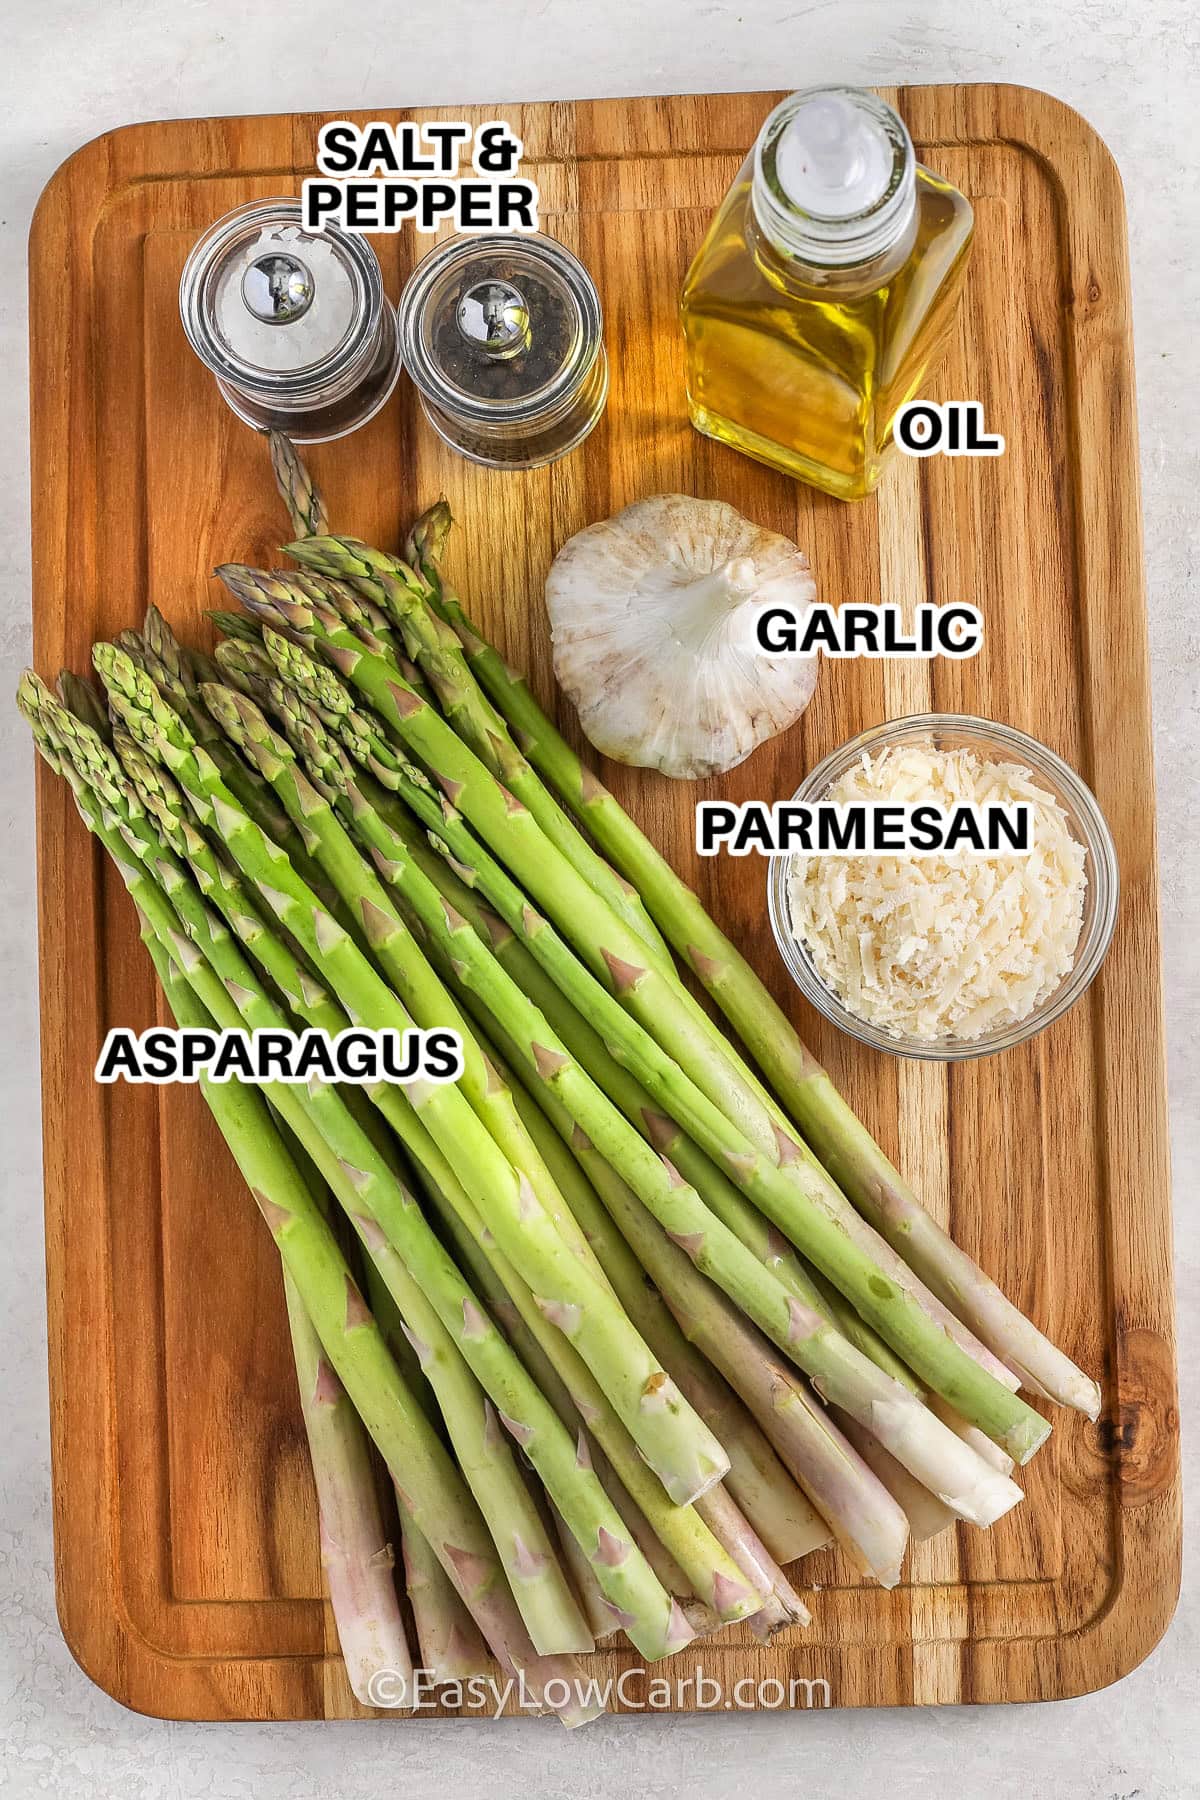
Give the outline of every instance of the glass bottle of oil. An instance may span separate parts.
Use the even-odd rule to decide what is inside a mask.
[[[915,394],[948,335],[969,252],[973,222],[970,204],[957,189],[917,163],[908,128],[890,106],[861,89],[825,88],[795,93],[771,113],[687,274],[681,302],[691,420],[700,431],[844,500],[866,497],[879,481],[896,411]]]

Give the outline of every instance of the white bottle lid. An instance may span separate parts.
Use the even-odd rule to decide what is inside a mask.
[[[812,216],[843,220],[865,212],[880,202],[891,180],[894,161],[894,146],[875,112],[859,104],[858,96],[837,89],[812,92],[797,106],[777,146],[775,167],[781,185],[795,206]]]
[[[899,114],[870,91],[838,87],[801,90],[781,102],[763,125],[753,155],[752,204],[758,224],[779,253],[813,266],[849,267],[868,263],[906,240],[916,214],[916,160],[911,138]]]

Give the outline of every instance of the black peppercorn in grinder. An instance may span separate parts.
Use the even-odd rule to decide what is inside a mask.
[[[599,298],[589,272],[565,246],[541,234],[453,237],[421,260],[404,291],[399,307],[402,354],[430,424],[454,450],[473,461],[499,468],[533,468],[557,459],[578,445],[597,424],[607,399],[608,375]]]

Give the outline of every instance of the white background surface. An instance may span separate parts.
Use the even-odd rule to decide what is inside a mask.
[[[346,8],[304,0],[254,7],[241,0],[107,0],[1,0],[0,23],[0,807],[4,830],[0,922],[3,1216],[0,1231],[0,1787],[10,1796],[336,1800],[391,1794],[459,1800],[482,1793],[560,1796],[688,1795],[690,1800],[721,1800],[745,1789],[859,1800],[906,1800],[935,1788],[960,1800],[1139,1800],[1196,1793],[1200,1775],[1200,1584],[1194,1547],[1188,1554],[1183,1603],[1166,1641],[1141,1669],[1106,1694],[1050,1707],[604,1721],[568,1738],[553,1722],[273,1727],[168,1725],[131,1716],[95,1689],[73,1664],[58,1632],[52,1594],[36,1039],[31,751],[8,700],[29,651],[29,594],[25,244],[33,202],[53,170],[79,143],[112,126],[154,117],[791,86],[832,79],[868,84],[992,80],[1044,87],[1079,108],[1107,139],[1124,173],[1131,226],[1162,858],[1186,1480],[1200,1475],[1191,1423],[1200,1386],[1200,1225],[1194,1201],[1200,1145],[1200,918],[1200,640],[1195,582],[1200,501],[1200,244],[1196,227],[1200,173],[1200,35],[1195,0],[798,0],[793,4],[707,0],[497,0],[372,0]]]

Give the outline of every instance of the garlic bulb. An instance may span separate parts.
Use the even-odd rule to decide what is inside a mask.
[[[786,605],[801,622],[816,593],[805,555],[788,539],[752,523],[724,502],[661,494],[629,506],[612,518],[581,530],[562,547],[545,585],[557,678],[578,710],[585,735],[604,755],[686,780],[731,769],[800,716],[814,691],[816,659],[768,655],[755,644],[755,621],[767,606]]]

